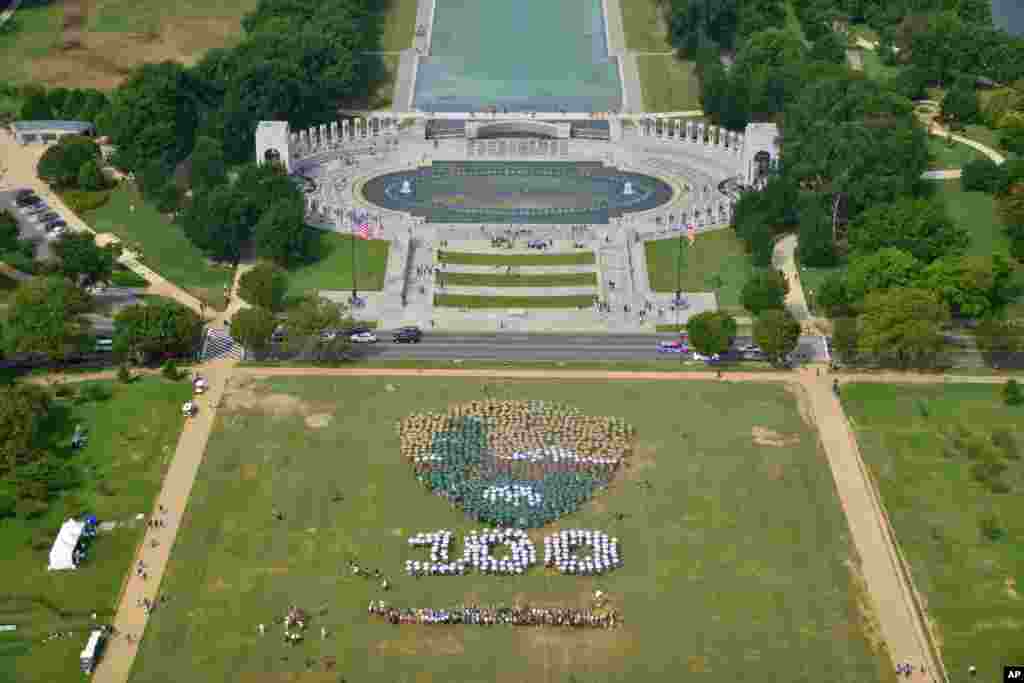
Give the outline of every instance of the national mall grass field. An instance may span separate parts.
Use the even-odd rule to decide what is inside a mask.
[[[161,590],[171,598],[153,614],[134,666],[131,682],[226,681],[335,681],[397,683],[547,682],[680,681],[890,682],[895,678],[888,654],[877,651],[871,617],[866,618],[847,529],[816,434],[802,419],[795,396],[779,384],[696,382],[513,381],[455,378],[296,377],[264,380],[236,377],[224,400]],[[632,463],[605,492],[576,513],[531,534],[543,563],[542,537],[560,528],[597,528],[620,539],[624,567],[597,579],[558,575],[537,565],[524,577],[469,576],[410,578],[401,573],[406,559],[426,559],[406,544],[412,533],[448,528],[460,535],[478,525],[421,486],[398,452],[397,420],[412,412],[445,411],[450,403],[484,398],[484,389],[498,399],[542,399],[567,403],[590,415],[619,415],[635,426],[638,435]],[[596,587],[606,591],[626,622],[616,630],[454,626],[394,626],[368,617],[368,601],[383,598],[395,606],[442,607],[463,603],[585,607]],[[314,614],[302,644],[286,647],[278,619],[292,603]],[[380,569],[394,584],[389,593],[348,571],[349,559],[369,570]]]

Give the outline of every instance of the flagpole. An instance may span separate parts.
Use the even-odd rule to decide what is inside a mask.
[[[352,302],[354,306],[357,298],[357,282],[356,259],[355,249],[356,235],[353,229],[353,232],[350,237],[351,247],[351,259],[352,281]],[[353,228],[354,226],[354,219],[353,221]]]

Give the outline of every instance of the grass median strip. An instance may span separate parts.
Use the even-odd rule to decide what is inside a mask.
[[[594,265],[596,261],[594,252],[580,252],[564,254],[505,254],[440,251],[438,257],[440,262],[463,265],[522,266]]]
[[[511,287],[556,287],[579,286],[597,286],[596,273],[509,274],[503,274],[450,272],[440,274],[437,279],[449,286]]]
[[[434,296],[434,306],[499,309],[504,308],[571,308],[590,307],[593,303],[595,297],[588,295],[560,296],[543,297],[488,296],[442,294]]]

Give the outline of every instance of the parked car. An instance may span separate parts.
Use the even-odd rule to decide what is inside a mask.
[[[47,232],[51,232],[60,229],[66,228],[67,226],[66,222],[62,219],[58,218],[45,223],[44,227]]]
[[[33,190],[25,188],[22,188],[15,191],[15,198],[19,199],[30,196],[32,196],[35,194]]]
[[[97,338],[95,341],[95,352],[111,352],[113,349],[113,340],[109,338]]]
[[[372,332],[367,331],[363,332],[359,332],[351,335],[350,340],[354,343],[375,343],[379,340]]]
[[[22,211],[27,215],[33,215],[41,213],[50,211],[50,207],[43,202],[41,202],[33,206],[30,206]]]
[[[338,334],[336,330],[325,330],[320,333],[320,337],[321,341],[331,341],[335,339]]]
[[[58,220],[61,218],[60,215],[55,212],[51,211],[47,211],[36,216],[36,221],[40,223],[47,223],[54,220]]]
[[[419,343],[422,338],[422,331],[417,327],[413,327],[403,327],[394,331],[393,336],[393,342],[400,343]]]
[[[37,196],[33,195],[15,199],[15,204],[19,207],[23,208],[39,204],[43,201]]]
[[[710,356],[707,356],[695,351],[692,356],[694,361],[715,362],[720,361],[720,354],[714,354]]]
[[[666,353],[681,354],[689,351],[689,347],[680,341],[660,341],[657,346],[657,353]]]

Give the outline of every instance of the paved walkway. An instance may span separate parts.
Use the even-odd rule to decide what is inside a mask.
[[[216,416],[217,409],[236,361],[220,360],[202,366],[202,374],[209,382],[209,392],[198,398],[199,412],[185,424],[161,490],[150,518],[165,520],[166,527],[154,530],[148,530],[134,560],[121,596],[113,624],[117,635],[110,640],[93,678],[96,683],[124,683],[128,681],[138,644],[144,633],[148,618],[144,609],[137,604],[143,597],[153,601],[158,600],[160,584],[186,508],[189,496],[205,450]],[[144,562],[145,580],[136,575],[135,562],[140,559]],[[160,505],[166,508],[166,514],[159,514]]]
[[[555,286],[539,287],[517,286],[502,287],[480,286],[441,286],[439,282],[435,287],[435,293],[440,294],[488,296],[511,296],[534,297],[563,296],[589,296],[596,295],[598,290],[596,285],[588,286]],[[440,279],[443,283],[443,275]]]

